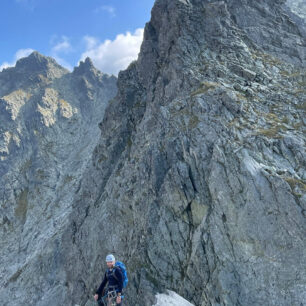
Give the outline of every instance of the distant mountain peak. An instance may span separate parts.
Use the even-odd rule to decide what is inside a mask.
[[[20,73],[33,74],[41,74],[46,76],[50,78],[56,78],[61,76],[64,74],[69,72],[68,70],[58,64],[53,58],[45,56],[36,51],[34,51],[27,57],[22,58],[17,61],[15,67],[16,71]]]
[[[88,66],[92,66],[93,67],[94,66],[92,60],[88,57],[87,56],[84,62],[84,64]]]
[[[92,61],[88,56],[84,61],[80,61],[79,64],[79,66],[75,67],[73,71],[74,74],[81,75],[85,74],[90,73],[90,72],[95,74],[99,72],[98,71],[94,66],[93,62]]]

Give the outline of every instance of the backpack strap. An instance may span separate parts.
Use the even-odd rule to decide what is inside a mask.
[[[112,271],[112,275],[116,280],[118,283],[118,279],[115,273],[115,271],[117,268],[115,265]]]
[[[123,276],[122,269],[120,267],[116,266],[115,265],[112,271],[112,276],[116,279],[117,283],[119,280],[115,273],[115,270],[118,269],[120,270],[120,273],[122,273],[122,282],[123,280]],[[122,288],[123,290],[123,287]]]
[[[108,280],[108,271],[111,272],[112,276],[114,276],[114,277],[118,282],[118,279],[116,275],[115,274],[115,269],[117,269],[117,268],[115,265],[112,269],[112,271],[109,270],[111,269],[107,269],[106,273],[106,277]]]

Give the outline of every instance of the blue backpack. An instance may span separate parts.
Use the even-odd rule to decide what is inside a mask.
[[[115,266],[119,268],[121,270],[123,278],[123,288],[125,288],[127,286],[128,280],[127,274],[126,267],[121,261],[116,261]],[[114,273],[115,279],[116,277]]]

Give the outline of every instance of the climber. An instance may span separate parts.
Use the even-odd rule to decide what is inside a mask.
[[[114,255],[110,254],[106,256],[106,263],[108,268],[107,269],[105,273],[104,278],[95,295],[94,294],[94,299],[97,301],[100,306],[104,305],[102,298],[106,296],[112,292],[115,292],[117,296],[116,301],[117,305],[122,305],[122,295],[123,281],[123,277],[121,269],[119,267],[115,266],[116,262]],[[105,287],[108,282],[108,286],[106,290],[105,291]],[[101,293],[104,292],[104,294]]]

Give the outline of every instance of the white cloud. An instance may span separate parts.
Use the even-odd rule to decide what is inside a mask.
[[[51,43],[54,44],[51,51],[53,54],[64,53],[68,53],[73,50],[70,43],[68,37],[62,35],[60,39],[58,39],[55,37],[54,36],[51,40]]]
[[[34,53],[34,50],[30,48],[26,48],[28,49],[20,49],[15,53],[15,57],[16,61],[21,58],[29,56],[33,51]]]
[[[88,50],[96,47],[99,41],[97,41],[99,40],[95,38],[90,36],[86,36],[85,35],[84,40],[86,44],[86,49]]]
[[[115,8],[113,6],[107,5],[103,5],[99,7],[94,10],[94,13],[98,13],[102,11],[104,11],[108,13],[111,17],[113,17],[117,14],[114,12],[116,12]]]
[[[6,68],[10,67],[15,66],[16,62],[21,58],[26,57],[31,54],[34,50],[30,48],[26,48],[28,49],[19,49],[15,54],[14,59],[13,61],[9,63],[10,62],[5,62],[0,65],[0,71],[1,71],[5,68]]]
[[[13,66],[11,64],[7,62],[3,62],[0,66],[0,71],[2,71],[2,70],[11,66]]]
[[[97,68],[98,68],[103,72],[117,75],[120,70],[126,69],[131,62],[137,58],[143,38],[143,34],[144,30],[140,28],[136,29],[134,33],[127,32],[124,34],[118,34],[114,40],[106,40],[101,43],[94,37],[87,36],[83,37],[87,47],[85,52],[81,56],[81,60],[83,60],[87,57],[90,57]]]
[[[62,58],[61,54],[67,54],[73,51],[73,49],[71,45],[68,37],[63,35],[60,37],[56,36],[58,35],[53,35],[50,40],[50,44],[52,45],[51,49],[50,54],[57,62],[57,63],[71,71],[72,70],[72,66],[66,61]]]
[[[64,41],[62,42],[61,42],[56,45],[52,48],[54,52],[67,52],[70,48],[71,47],[69,43],[70,42]]]
[[[67,69],[71,72],[73,69],[72,65],[62,58],[58,56],[54,55],[55,56],[52,56],[58,64]]]

